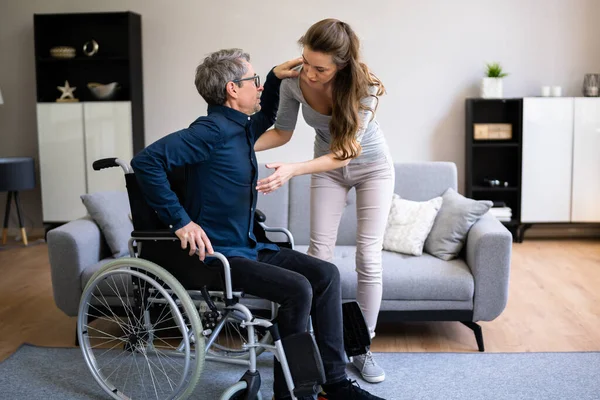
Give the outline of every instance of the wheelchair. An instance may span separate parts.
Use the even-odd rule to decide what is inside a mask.
[[[94,161],[94,171],[119,166],[124,170],[134,230],[129,241],[130,257],[119,258],[101,267],[89,280],[83,291],[78,311],[77,336],[86,364],[100,387],[113,399],[185,399],[193,393],[200,379],[206,361],[226,363],[248,367],[246,373],[222,393],[220,399],[262,399],[260,392],[261,379],[256,364],[258,355],[265,351],[272,352],[281,365],[286,384],[292,398],[314,394],[325,380],[324,369],[315,341],[310,331],[280,339],[276,323],[271,322],[276,316],[277,306],[271,303],[269,308],[252,308],[251,304],[245,304],[243,291],[233,291],[228,261],[224,255],[216,252],[210,257],[222,272],[221,286],[217,288],[204,286],[193,290],[188,289],[160,264],[169,262],[169,253],[159,260],[144,259],[145,249],[164,243],[179,245],[179,238],[161,223],[156,214],[145,202],[132,169],[126,162],[115,158]],[[343,306],[346,352],[349,356],[363,353],[371,340],[357,305],[348,303]],[[257,211],[254,230],[260,242],[268,241],[267,232],[278,232],[286,236],[287,242],[276,244],[293,248],[293,237],[287,229],[267,227],[264,214]],[[183,175],[180,171],[169,178],[170,186],[181,199],[184,194]]]

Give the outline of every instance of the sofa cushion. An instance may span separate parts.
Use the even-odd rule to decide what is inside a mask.
[[[421,202],[406,200],[401,198],[396,194],[394,194],[390,211],[383,239],[383,249],[411,255],[419,256],[422,254],[425,241],[432,227],[438,211],[442,205],[442,197],[437,197],[428,201]]]
[[[456,259],[449,261],[445,261],[425,253],[421,256],[412,256],[383,250],[382,254],[383,270],[383,300],[420,300],[443,301],[472,301],[474,294],[474,280],[469,268],[462,259]],[[355,246],[336,246],[332,262],[339,268],[342,282],[342,299],[356,299],[357,275],[355,271]],[[295,246],[297,251],[306,253],[308,246]]]
[[[89,214],[99,227],[109,246],[114,257],[118,257],[123,256],[129,253],[128,247],[128,243],[133,227],[130,217],[130,208],[127,193],[118,191],[105,191],[82,195],[81,198]]]
[[[478,201],[467,198],[458,193],[454,189],[450,188],[442,195],[443,203],[441,208],[438,213],[430,233],[425,243],[425,251],[430,254],[447,261],[457,257],[464,245],[468,233],[472,225],[482,216],[487,213],[493,204],[491,201]]]

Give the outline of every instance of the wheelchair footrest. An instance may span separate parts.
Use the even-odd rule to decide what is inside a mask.
[[[295,387],[294,393],[296,397],[309,396],[317,393],[319,385],[323,384],[326,380],[323,363],[314,338],[307,332],[295,334],[282,339],[282,343]]]
[[[357,302],[355,301],[342,303],[343,319],[344,344],[347,357],[351,357],[367,353],[369,347],[371,343],[371,339],[369,330],[361,310]]]

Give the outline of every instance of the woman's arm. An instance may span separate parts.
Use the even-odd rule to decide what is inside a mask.
[[[266,164],[266,167],[275,169],[275,172],[268,177],[257,181],[257,191],[267,194],[276,190],[284,184],[290,179],[295,176],[323,172],[347,166],[351,159],[341,160],[337,159],[333,153],[332,153],[307,161],[296,163],[272,163]]]
[[[378,87],[376,86],[371,86],[369,89],[369,96],[365,97],[361,101],[362,106],[366,107],[366,109],[359,109],[359,117],[360,123],[359,128],[355,136],[356,139],[359,144],[361,143],[363,136],[369,124],[374,117],[376,109],[378,105],[379,99],[377,95]]]
[[[287,131],[281,130],[277,128],[274,128],[267,131],[259,137],[254,146],[254,150],[257,152],[274,148],[281,146],[287,143],[292,138],[293,131]]]

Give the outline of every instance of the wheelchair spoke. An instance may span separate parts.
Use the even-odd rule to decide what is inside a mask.
[[[148,366],[149,374],[150,372],[150,377],[152,382],[152,386],[153,388],[157,399],[159,398],[158,396],[158,392],[157,392],[155,379],[153,371],[150,365],[150,362],[145,352],[142,353],[146,361],[146,365]]]
[[[156,364],[156,363],[149,359],[148,360],[151,364],[157,366],[157,370],[158,368],[160,372],[161,371],[167,380],[167,381],[172,391],[173,389],[173,385],[175,382],[170,378],[169,377],[162,363],[162,362],[161,358],[160,358],[157,353],[157,358],[160,364],[161,364],[159,368]]]
[[[125,382],[123,386],[123,392],[126,393],[127,384],[129,380],[129,375],[130,377],[131,370],[133,366],[133,363],[130,362],[129,364],[129,368],[127,373],[125,376]],[[132,357],[133,355],[133,354],[129,356]]]
[[[127,297],[127,301],[123,301],[122,297],[119,292],[116,282],[114,280],[114,276],[112,276],[113,283],[116,285],[114,289],[109,283],[108,285],[120,302],[124,309],[130,326],[133,326],[132,322],[130,318],[130,311],[132,316],[135,320],[136,324],[140,324],[142,321],[137,319],[134,312],[128,299],[128,290],[124,285],[124,290]],[[121,279],[123,283],[122,274]]]
[[[181,372],[176,369],[173,365],[174,364],[178,364],[178,360],[172,357],[171,357],[164,352],[158,351],[155,352],[155,353],[159,359],[162,357],[168,365],[173,371],[175,373],[181,376]]]
[[[129,309],[131,309],[131,303],[129,299],[129,282],[128,280],[126,285],[123,275],[121,275],[121,282],[123,286],[124,291],[126,296],[126,301],[127,302],[123,303],[129,306]],[[129,313],[127,313],[127,316],[130,326],[133,325],[131,320],[129,317]],[[133,316],[133,311],[132,314]],[[140,321],[135,321],[138,322]]]
[[[108,380],[121,366],[126,361],[128,357],[126,356],[121,362],[118,367],[111,372],[107,377],[106,375],[106,380]],[[123,352],[121,352],[116,356],[118,357],[114,357],[111,361],[115,360],[122,355],[126,353]],[[103,367],[99,369],[101,370],[106,367]]]
[[[110,311],[113,316],[112,318],[107,315],[101,310],[91,303],[90,306],[106,317],[108,320],[112,320],[121,326],[125,326],[120,323],[119,317],[113,312],[113,311],[110,307],[110,306],[104,297],[105,296],[101,293],[102,296],[104,300],[104,304],[106,309],[110,310]],[[92,296],[96,299],[97,299],[101,304],[102,302],[96,295],[92,293]],[[95,317],[98,317],[96,316],[88,313],[88,315]]]

